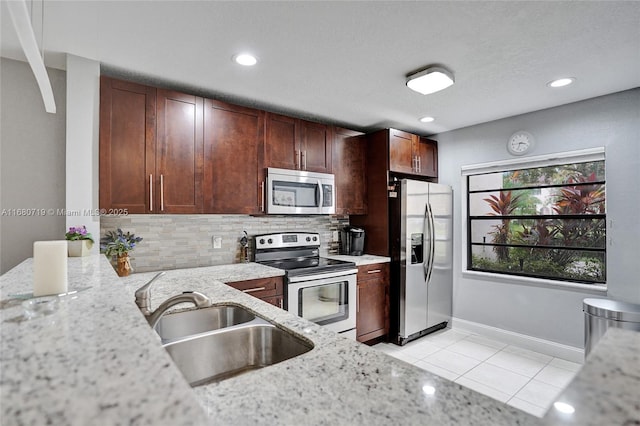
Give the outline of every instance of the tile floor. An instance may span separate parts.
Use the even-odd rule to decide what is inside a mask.
[[[472,333],[447,328],[409,343],[402,347],[393,344],[381,343],[373,347],[392,356],[410,363],[438,375],[536,416],[542,417],[558,395],[568,384],[582,365],[510,345]]]

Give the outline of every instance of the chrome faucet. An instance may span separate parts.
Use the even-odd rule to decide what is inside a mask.
[[[151,300],[150,288],[153,282],[165,274],[165,272],[160,272],[144,285],[135,292],[135,302],[151,326],[153,328],[168,309],[178,304],[188,302],[193,303],[198,308],[208,307],[212,305],[211,299],[199,292],[187,291],[181,294],[173,296],[166,300],[153,312],[150,308],[150,298]]]

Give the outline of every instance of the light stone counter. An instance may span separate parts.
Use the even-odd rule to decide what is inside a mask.
[[[202,291],[216,303],[241,304],[273,322],[311,340],[315,346],[310,352],[286,361],[214,384],[190,389],[133,302],[133,292],[156,273],[137,274],[118,280],[105,258],[94,257],[69,259],[70,289],[91,285],[91,289],[78,293],[76,298],[63,303],[58,312],[47,317],[24,321],[20,305],[8,300],[8,293],[31,291],[31,260],[27,261],[0,278],[2,337],[0,392],[3,425],[33,424],[112,425],[122,424],[265,425],[527,425],[542,424],[541,420],[366,346],[350,340],[236,290],[217,280],[232,281],[279,275],[280,271],[254,264],[167,271],[152,287],[152,308],[168,297],[186,290]],[[614,409],[615,392],[604,396],[597,409]],[[585,386],[600,378],[585,378]],[[564,424],[552,418],[549,424]]]
[[[361,256],[337,255],[330,254],[324,257],[337,260],[350,261],[356,263],[356,266],[360,266],[372,264],[383,263],[390,263],[390,258],[388,257],[365,254]]]
[[[92,286],[61,303],[55,314],[25,321],[20,300],[11,299],[8,294],[32,292],[32,259],[27,260],[0,277],[0,366],[0,424],[7,425],[165,425],[189,425],[206,423],[207,419],[188,386],[133,302],[132,293],[117,276],[104,255],[68,259],[69,291]]]

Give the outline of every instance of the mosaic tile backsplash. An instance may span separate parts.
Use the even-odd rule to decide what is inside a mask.
[[[241,250],[240,241],[245,230],[250,237],[260,234],[290,231],[304,231],[319,232],[321,240],[321,255],[339,253],[339,241],[333,239],[334,232],[349,224],[348,216],[265,216],[233,215],[155,215],[101,216],[101,237],[108,231],[120,228],[144,239],[131,253],[133,272],[142,272],[237,263],[241,261]],[[214,249],[213,237],[221,237],[221,248]],[[253,254],[254,240],[250,238],[250,253]]]

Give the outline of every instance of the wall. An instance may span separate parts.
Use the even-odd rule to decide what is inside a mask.
[[[65,209],[65,149],[66,73],[60,70],[48,69],[57,109],[57,114],[49,114],[45,112],[40,92],[28,63],[0,58],[1,79],[0,140],[0,210],[7,209],[45,209],[44,215],[32,216],[13,216],[8,210],[0,218],[0,274],[5,272],[32,255],[33,241],[64,239],[65,227],[65,215],[52,214],[49,210]]]
[[[74,213],[66,217],[66,228],[84,225],[92,235],[97,236],[100,231],[100,220],[99,215],[95,214],[99,206],[98,197],[99,175],[98,171],[99,161],[99,104],[100,66],[99,62],[72,55],[67,55],[66,71],[67,79],[66,161],[69,166],[66,175],[66,209]],[[97,245],[91,250],[97,253]]]
[[[100,236],[119,227],[125,232],[129,231],[143,239],[132,253],[132,266],[135,272],[217,265],[240,262],[240,240],[245,230],[250,237],[259,234],[289,231],[305,231],[318,232],[322,243],[321,254],[336,253],[338,249],[337,242],[332,241],[332,233],[348,222],[346,218],[335,216],[259,216],[255,217],[246,215],[131,215],[118,217],[102,216]],[[222,236],[222,247],[214,250],[212,236]]]
[[[640,225],[638,219],[640,208],[640,196],[638,172],[640,168],[640,88],[559,107],[513,117],[440,134],[433,137],[439,142],[439,181],[452,185],[454,192],[454,248],[454,317],[579,348],[583,347],[583,323],[582,300],[588,297],[606,297],[602,293],[532,284],[517,283],[507,278],[500,279],[482,278],[464,273],[461,258],[466,246],[465,236],[461,232],[462,215],[461,208],[461,166],[510,159],[506,149],[506,141],[511,134],[519,130],[529,131],[536,139],[536,146],[531,155],[541,155],[604,146],[606,150],[607,196],[607,234],[609,242],[607,249],[607,297],[640,304],[640,266],[639,257]]]

